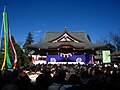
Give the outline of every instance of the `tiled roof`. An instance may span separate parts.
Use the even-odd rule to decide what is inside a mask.
[[[120,57],[120,51],[115,51],[110,54],[113,56],[118,56],[119,55]]]
[[[46,32],[45,37],[42,38],[41,43],[45,43],[55,39],[59,37],[64,33],[62,32]],[[68,32],[68,34],[69,34],[74,38],[78,40],[86,43],[90,43],[90,42],[85,33],[83,32]]]
[[[96,49],[106,47],[103,45],[104,46],[101,45],[89,43],[82,43],[68,42],[60,42],[52,43],[48,42],[46,43],[42,43],[31,45],[29,46],[32,48],[36,48],[40,49],[38,48],[42,49],[55,48],[57,48],[63,45],[68,45],[75,48],[82,49]]]
[[[47,32],[43,38],[42,38],[41,42],[40,42],[36,44],[28,46],[32,48],[44,49],[53,48],[57,48],[63,45],[69,45],[75,48],[84,49],[93,49],[102,47],[104,46],[93,44],[92,43],[88,38],[86,34],[83,32],[69,32],[66,30],[63,32]],[[64,35],[62,34],[66,33],[70,35],[70,36],[78,41],[81,41],[78,43],[72,41],[64,42],[66,41],[62,42],[63,41],[53,43],[52,41],[60,37],[62,36],[60,35]]]

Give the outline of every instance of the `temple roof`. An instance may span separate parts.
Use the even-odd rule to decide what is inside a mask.
[[[28,46],[31,48],[45,49],[58,48],[61,46],[66,45],[79,49],[93,49],[101,47],[102,47],[104,46],[97,45],[92,43],[88,37],[84,32],[70,32],[65,29],[63,32],[46,32],[44,36],[40,42],[36,44]]]
[[[120,51],[115,51],[111,53],[111,56],[120,56]]]
[[[43,43],[50,42],[50,41],[60,37],[64,34],[62,33],[65,33],[65,31],[63,32],[46,32],[45,36],[46,37],[42,38],[41,43]],[[82,42],[87,43],[91,43],[84,32],[68,32],[67,30],[67,35],[68,33],[71,37],[76,39]]]

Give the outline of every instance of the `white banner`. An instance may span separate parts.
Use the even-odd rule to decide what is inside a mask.
[[[34,55],[32,55],[32,63],[36,65],[37,64],[44,64],[42,63],[46,64],[46,60],[47,56]]]
[[[109,50],[104,50],[103,52],[102,50],[103,62],[104,63],[111,63],[110,52]]]

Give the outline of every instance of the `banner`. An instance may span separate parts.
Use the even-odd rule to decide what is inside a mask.
[[[8,68],[12,68],[12,65],[10,61],[8,49],[8,41],[9,43],[8,36],[8,27],[7,14],[6,12],[3,12],[3,16],[4,30],[4,59],[1,70],[3,70],[4,66],[5,66],[5,62],[7,62],[7,66]]]
[[[32,61],[41,61],[42,60],[46,61],[46,57],[48,56],[35,55],[32,55]]]
[[[66,59],[62,56],[58,55],[47,55],[47,62],[62,62]]]
[[[17,63],[17,54],[15,49],[10,35],[10,30],[8,36],[9,34],[9,41],[11,46],[12,52],[13,50],[13,55],[11,55],[15,58],[13,58],[14,62],[13,67],[15,70]]]
[[[93,58],[93,54],[85,54],[86,57],[85,64],[93,64],[94,62]]]
[[[79,62],[77,63],[84,62],[85,64],[85,54],[81,54],[83,55],[73,55],[69,57],[68,56],[68,61],[71,62]]]
[[[109,50],[104,50],[106,51],[102,51],[103,61],[103,63],[111,63],[110,52]]]
[[[91,63],[92,60],[93,62],[93,55],[91,54],[89,55],[83,54],[79,55],[70,55],[66,57],[62,55],[47,55],[47,62],[75,62],[83,64],[87,64]]]

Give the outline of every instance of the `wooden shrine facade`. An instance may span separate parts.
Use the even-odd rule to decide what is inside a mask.
[[[71,32],[67,30],[66,31],[66,27],[65,30],[62,32],[46,32],[45,36],[43,37],[39,43],[32,45],[27,46],[32,50],[31,56],[33,61],[39,61],[37,62],[42,61],[40,62],[45,61],[46,63],[50,63],[50,62],[54,63],[61,62],[74,62],[81,63],[81,62],[86,64],[91,63],[91,59],[93,64],[93,56],[95,55],[95,51],[99,49],[100,48],[104,47],[105,46],[96,45],[98,44],[93,44],[90,39],[90,37],[83,32]]]

